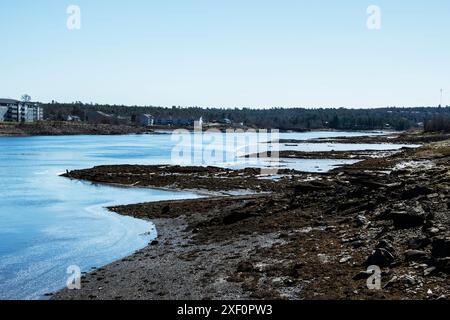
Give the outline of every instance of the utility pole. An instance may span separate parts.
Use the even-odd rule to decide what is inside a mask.
[[[441,87],[440,92],[440,102],[439,107],[441,107],[443,102],[443,90]]]

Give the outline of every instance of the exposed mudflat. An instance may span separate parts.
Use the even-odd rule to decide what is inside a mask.
[[[450,134],[442,133],[443,134],[414,132],[398,133],[393,132],[387,135],[367,136],[324,138],[320,138],[305,140],[281,139],[279,143],[295,144],[302,143],[333,143],[356,144],[381,144],[385,143],[394,144],[419,144],[436,142],[450,139]]]
[[[401,151],[396,150],[369,150],[347,151],[320,151],[310,152],[290,150],[283,150],[277,152],[277,156],[283,159],[326,159],[349,160],[361,160],[377,158],[384,158],[395,154]],[[271,151],[267,151],[269,152],[251,155],[249,155],[260,158],[267,157],[272,157],[273,153]]]
[[[110,209],[121,214],[153,220],[160,236],[144,250],[83,276],[81,290],[62,290],[54,295],[52,299],[267,299],[449,299],[450,290],[450,140],[428,144],[418,149],[402,151],[384,158],[372,158],[322,174],[304,174],[289,171],[280,181],[261,179],[253,169],[236,171],[216,168],[188,168],[159,166],[108,166],[66,173],[68,177],[102,183],[117,183],[128,185],[190,189],[194,186],[212,191],[243,189],[255,191],[254,195],[216,197],[181,201],[168,201],[115,207]],[[368,265],[377,265],[383,270],[381,290],[368,290],[365,280],[371,275],[366,272]]]
[[[264,177],[259,169],[254,168],[250,168],[239,170],[234,170],[215,167],[203,167],[160,165],[118,165],[114,166],[98,166],[90,169],[70,171],[62,176],[99,183],[110,183],[136,187],[149,187],[191,190],[195,189],[199,190],[218,191],[243,190],[247,191],[258,192],[276,191],[281,186],[288,185],[294,183],[299,179],[315,176],[315,174],[304,173],[288,169],[279,170],[278,173],[283,176],[277,181],[266,179],[260,179]]]

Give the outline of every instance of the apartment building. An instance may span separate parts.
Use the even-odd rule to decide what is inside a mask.
[[[36,103],[30,102],[22,102],[17,100],[9,99],[0,99],[0,121],[17,122],[32,122],[39,121],[43,120],[43,108]]]

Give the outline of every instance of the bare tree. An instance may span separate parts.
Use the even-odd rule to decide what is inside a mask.
[[[30,102],[32,99],[30,95],[26,94],[23,94],[21,98],[22,102]]]

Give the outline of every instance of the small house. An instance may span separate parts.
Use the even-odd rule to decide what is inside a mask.
[[[136,122],[138,125],[146,127],[153,126],[155,122],[155,119],[152,115],[148,114],[141,114],[136,117]]]

